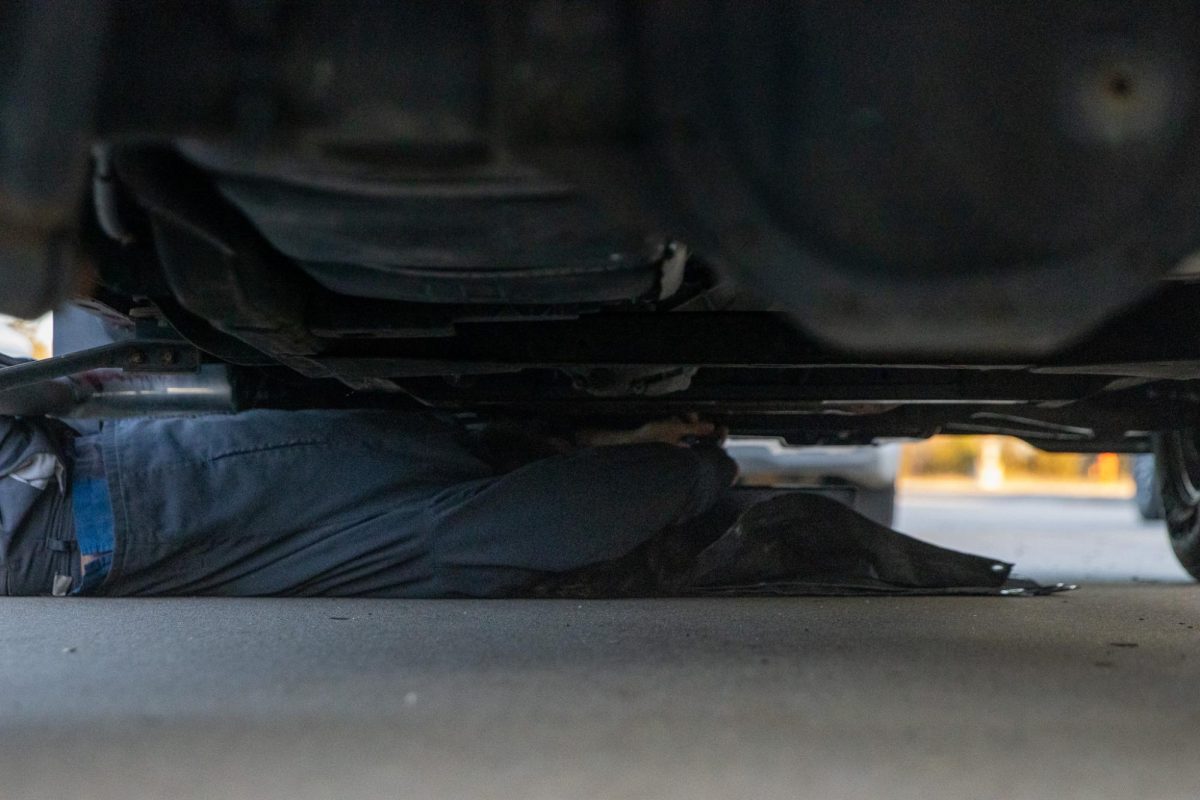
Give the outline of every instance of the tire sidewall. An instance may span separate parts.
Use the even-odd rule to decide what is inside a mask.
[[[1195,578],[1200,579],[1200,498],[1197,494],[1198,488],[1187,474],[1185,465],[1193,448],[1187,446],[1188,436],[1194,441],[1199,432],[1192,429],[1166,432],[1156,435],[1154,441],[1158,483],[1170,542],[1175,553],[1182,566]]]

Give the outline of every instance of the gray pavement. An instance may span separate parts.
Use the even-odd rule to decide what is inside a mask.
[[[1004,798],[1196,798],[1200,780],[1191,745],[1199,726],[1200,588],[1187,584],[1092,584],[1049,598],[778,599],[621,601],[80,600],[6,599],[0,602],[0,798],[574,798]],[[906,498],[899,527],[995,555],[1010,535],[1033,557],[1052,539],[1050,570],[1082,564],[1072,576],[1142,572],[1167,581],[1170,570],[1151,571],[1142,549],[1162,546],[1160,531],[1114,517],[1124,509],[1114,504],[1076,506],[1064,516],[1031,500],[1006,507],[988,499],[944,504],[935,498]],[[1072,519],[1092,536],[1065,537]]]
[[[942,546],[975,551],[1016,563],[1018,573],[1046,582],[1065,581],[1091,582],[1104,581],[1177,582],[1189,580],[1171,552],[1163,522],[1148,522],[1141,520],[1132,501],[1043,497],[1007,497],[931,494],[903,494],[897,506],[896,528]]]

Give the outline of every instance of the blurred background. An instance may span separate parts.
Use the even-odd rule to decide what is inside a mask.
[[[28,358],[43,358],[50,355],[53,335],[53,314],[47,314],[36,320],[21,320],[5,315],[0,315],[0,352],[7,355]]]
[[[897,483],[900,491],[939,491],[973,490],[1003,493],[1100,497],[1132,499],[1136,491],[1133,474],[1135,456],[1113,454],[1047,453],[1018,439],[996,436],[940,436],[918,443],[907,444],[902,447]]]

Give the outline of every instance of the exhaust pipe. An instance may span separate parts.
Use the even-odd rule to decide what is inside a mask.
[[[47,415],[67,419],[99,419],[146,416],[166,416],[205,413],[229,413],[238,410],[228,366],[208,364],[187,373],[160,373],[128,372],[115,368],[94,369],[67,377],[55,378],[0,391],[0,414],[23,416]]]
[[[201,365],[195,373],[168,374],[129,373],[119,370],[104,370],[85,373],[72,379],[83,390],[77,393],[74,405],[61,417],[73,419],[94,419],[145,416],[166,416],[203,413],[229,413],[236,410],[233,388],[226,365]]]

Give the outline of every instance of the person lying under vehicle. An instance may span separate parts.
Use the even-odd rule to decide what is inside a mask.
[[[623,431],[587,430],[556,438],[519,426],[492,425],[475,432],[434,414],[360,410],[255,411],[233,414],[111,420],[85,434],[50,416],[0,416],[0,594],[448,597],[618,597],[693,594],[1038,594],[1061,589],[1010,578],[1011,564],[936,547],[884,527],[831,498],[792,490],[731,490],[737,467],[720,446],[725,431],[692,415]]]
[[[721,431],[695,418],[650,423],[633,431],[581,431],[574,440],[521,438],[498,430],[481,436],[431,414],[373,411],[254,411],[237,414],[105,421],[99,434],[79,435],[64,423],[50,418],[0,417],[0,513],[3,517],[3,594],[194,595],[317,595],[397,597],[506,596],[542,578],[622,557],[664,530],[711,510],[736,477],[736,466],[715,441]]]

